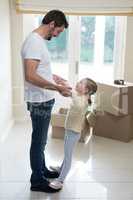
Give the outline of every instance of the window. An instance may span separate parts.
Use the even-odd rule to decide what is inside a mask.
[[[83,62],[93,63],[94,61],[94,57],[95,39],[96,22],[96,18],[97,19],[101,17],[87,16],[83,16],[85,17],[81,17],[81,46],[80,61]],[[103,62],[106,63],[113,63],[114,42],[115,30],[115,17],[113,16],[107,16],[106,18],[105,16],[105,21],[103,23],[105,24],[103,24],[105,28],[104,33],[104,58]],[[101,38],[99,37],[98,39],[100,40]],[[99,30],[97,30],[98,31],[99,33]]]
[[[108,81],[108,82],[113,80],[114,56],[113,58],[114,50],[114,42],[115,36],[114,38],[115,32],[115,17],[111,16],[106,16],[108,17],[102,16],[82,16],[81,19],[80,40],[80,56],[79,69],[78,78],[80,79],[84,77],[88,76],[98,81]]]
[[[113,63],[113,58],[114,48],[114,44],[115,28],[115,17],[113,16],[109,17],[111,16],[107,16],[106,18],[105,27],[105,32],[104,47],[104,63]]]
[[[80,61],[83,62],[87,62],[92,63],[94,60],[94,41],[95,33],[94,35],[95,31],[95,22],[96,18],[95,17],[91,17],[85,16],[86,17],[81,17],[81,44],[80,57]]]
[[[55,73],[67,79],[71,82],[76,82],[77,80],[87,76],[96,80],[97,81],[112,81],[114,78],[114,74],[117,70],[118,64],[121,65],[119,61],[122,56],[117,53],[121,54],[122,50],[117,50],[123,47],[119,45],[122,42],[118,41],[119,38],[123,39],[125,36],[118,36],[125,31],[118,31],[124,29],[126,23],[123,23],[126,17],[104,16],[68,16],[69,24],[69,28],[67,29],[56,38],[53,37],[51,41],[46,41],[48,49],[50,53],[51,57],[51,64],[53,73]],[[28,15],[24,14],[25,22],[23,23],[28,25],[24,27],[24,32],[28,33],[30,28],[33,30],[33,26],[30,25],[30,19],[36,28],[41,23],[42,17],[41,15]],[[116,62],[117,58],[119,60]]]

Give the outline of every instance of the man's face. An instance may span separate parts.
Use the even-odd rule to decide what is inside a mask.
[[[59,36],[60,33],[64,31],[64,25],[60,27],[55,27],[54,25],[50,25],[52,26],[49,26],[49,31],[46,39],[49,40],[53,39],[52,38],[52,37],[56,37]]]

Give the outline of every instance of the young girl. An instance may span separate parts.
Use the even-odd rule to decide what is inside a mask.
[[[84,78],[76,84],[75,91],[72,92],[72,103],[67,113],[65,124],[65,132],[64,151],[64,159],[62,164],[60,168],[58,166],[59,177],[51,182],[50,185],[52,188],[57,189],[61,189],[63,185],[63,183],[71,167],[72,158],[72,154],[74,149],[75,144],[77,143],[80,138],[81,135],[80,135],[83,125],[85,119],[85,115],[88,108],[91,104],[91,95],[92,95],[97,91],[97,87],[96,83],[92,80],[88,78]],[[54,171],[56,169],[57,171],[57,168],[51,167]]]

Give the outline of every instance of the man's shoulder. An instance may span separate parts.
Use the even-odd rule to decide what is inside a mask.
[[[27,37],[25,40],[25,41],[30,42],[35,42],[33,43],[37,42],[42,43],[42,41],[41,37],[38,36],[37,33],[33,32],[31,32]]]
[[[30,47],[31,51],[35,49],[39,50],[38,51],[43,49],[43,43],[41,39],[42,38],[37,37],[39,36],[33,32],[31,32],[26,38],[23,43],[21,50],[23,52],[24,50],[24,52],[28,49],[29,49]]]

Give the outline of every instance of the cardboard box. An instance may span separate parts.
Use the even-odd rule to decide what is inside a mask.
[[[117,116],[128,115],[132,115],[133,113],[133,104],[132,106],[133,98],[133,84],[129,83],[126,83],[126,85],[119,85],[111,84],[97,83],[98,85],[97,97],[96,99],[97,109],[100,110],[105,111],[112,114]]]
[[[96,115],[96,121],[95,125],[93,129],[93,134],[104,137],[119,140],[125,142],[129,142],[132,138],[133,140],[133,115],[129,115],[119,116],[114,115],[107,112],[97,112]],[[64,128],[66,115],[62,109],[60,114],[60,110],[58,113],[53,113],[51,118],[52,132],[52,137],[54,138],[58,138],[63,139],[65,130]],[[80,140],[80,142],[85,142],[85,136],[90,134],[90,129],[89,125],[87,121],[85,121]]]
[[[116,116],[106,112],[102,113],[99,113],[97,116],[96,123],[94,129],[94,134],[98,136],[101,136],[114,139],[120,140],[125,142],[129,142],[132,138],[133,140],[133,115],[120,116]]]
[[[65,125],[66,114],[58,113],[52,113],[51,118],[51,125],[57,127],[64,127]]]
[[[52,126],[52,138],[63,139],[64,139],[64,135],[65,131],[64,127],[54,126]]]

